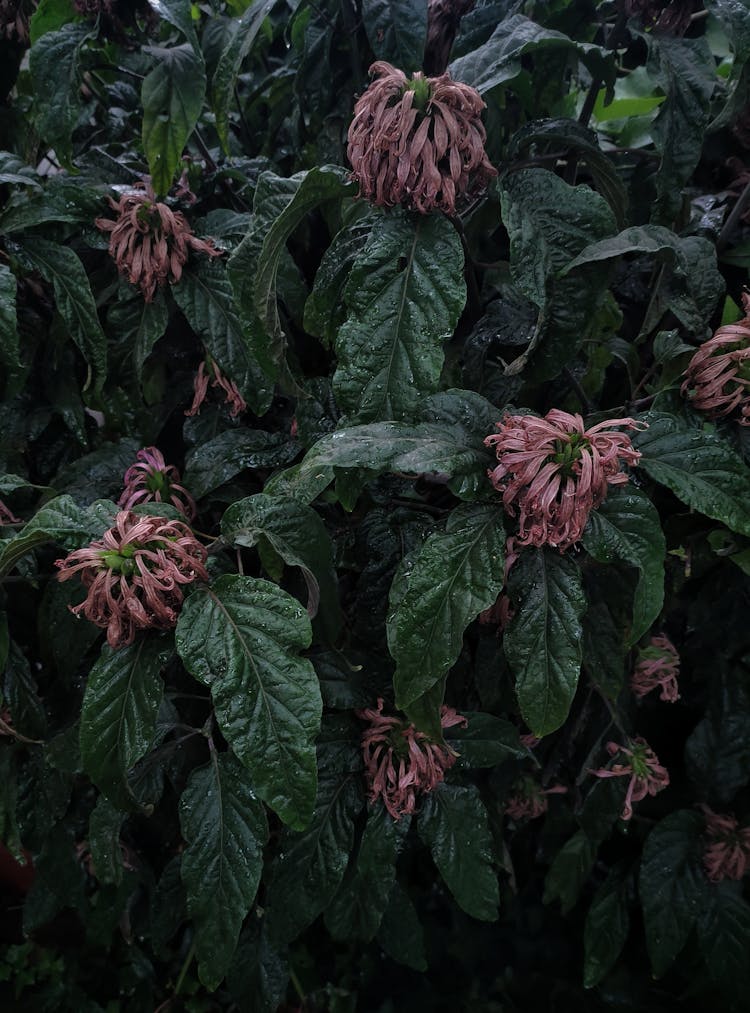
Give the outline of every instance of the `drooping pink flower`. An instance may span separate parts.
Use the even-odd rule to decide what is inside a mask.
[[[446,746],[433,742],[413,725],[393,716],[382,715],[384,699],[378,698],[377,707],[356,711],[357,717],[370,723],[362,736],[362,746],[368,790],[368,800],[372,803],[380,797],[392,818],[396,820],[415,811],[417,796],[431,791],[444,780],[445,772],[454,765],[457,755]],[[441,724],[443,728],[459,725],[466,727],[467,719],[445,704],[441,709]]]
[[[462,17],[474,8],[476,0],[428,0],[428,25],[424,59],[424,70],[431,75],[443,73],[448,65],[451,49]]]
[[[707,805],[701,805],[706,821],[706,829],[707,845],[703,853],[703,864],[709,879],[713,882],[718,882],[724,879],[741,880],[750,865],[750,827],[739,827],[737,819],[730,815],[714,813]]]
[[[746,293],[741,297],[746,316],[735,323],[722,326],[695,352],[684,374],[685,378],[681,386],[681,393],[689,398],[693,407],[713,418],[728,416],[739,410],[738,422],[743,425],[750,425],[750,313],[750,294]]]
[[[643,738],[638,736],[629,741],[628,747],[611,741],[606,746],[609,757],[622,756],[624,760],[607,768],[589,771],[593,775],[601,778],[626,777],[630,778],[621,815],[622,820],[630,820],[633,814],[632,803],[641,801],[648,795],[654,796],[669,785],[669,773],[660,763],[657,756]]]
[[[659,635],[652,638],[648,646],[639,652],[639,659],[631,679],[631,689],[637,697],[642,698],[656,688],[661,687],[660,699],[666,702],[676,702],[680,697],[678,683],[680,660],[677,650],[666,635]]]
[[[190,523],[196,515],[196,504],[189,492],[180,483],[180,474],[175,466],[167,465],[161,452],[155,447],[148,447],[137,451],[137,462],[128,468],[124,476],[124,489],[117,504],[127,511],[138,504],[152,501],[161,502],[171,502],[186,518]]]
[[[231,417],[237,417],[247,409],[247,405],[235,383],[225,376],[212,358],[208,357],[210,368],[213,372],[214,378],[212,382],[206,371],[206,361],[201,362],[194,380],[194,397],[190,408],[185,411],[185,415],[190,417],[200,414],[200,409],[207,396],[209,382],[213,388],[219,388],[225,392],[225,402],[229,407]]]
[[[506,512],[513,516],[519,511],[518,546],[552,546],[564,551],[580,539],[591,511],[605,499],[609,485],[625,484],[629,479],[621,464],[636,465],[641,455],[633,447],[627,433],[609,431],[616,427],[643,429],[646,425],[630,418],[608,420],[586,429],[580,415],[552,409],[542,418],[530,415],[507,415],[496,425],[500,432],[486,437],[484,444],[495,447],[499,465],[487,472],[492,484],[501,493]]]
[[[537,780],[532,775],[525,775],[515,784],[512,792],[505,803],[505,814],[515,822],[518,823],[537,818],[548,811],[548,795],[565,794],[567,790],[566,786],[558,785],[543,789]]]
[[[69,609],[77,616],[81,614],[96,625],[107,630],[107,641],[113,649],[132,643],[138,629],[167,629],[175,626],[183,598],[182,586],[198,580],[209,580],[205,566],[207,552],[183,522],[144,515],[140,516],[124,509],[117,514],[114,525],[101,538],[55,562],[59,569],[58,580],[65,581],[78,574],[88,594],[84,602]]]
[[[14,515],[10,509],[0,499],[0,525],[19,524],[23,522]]]
[[[467,85],[453,81],[447,73],[430,79],[418,72],[409,79],[402,71],[381,60],[369,68],[375,78],[356,104],[354,118],[349,128],[347,155],[353,169],[352,177],[359,183],[360,194],[377,206],[389,207],[401,204],[423,213],[439,210],[454,214],[458,195],[483,189],[497,172],[488,160],[484,148],[486,133],[480,117],[485,104],[476,90]]]
[[[190,250],[203,253],[212,258],[221,256],[222,251],[215,248],[212,240],[201,240],[193,235],[189,224],[181,212],[174,212],[164,203],[157,201],[150,181],[135,183],[134,189],[122,195],[118,201],[108,198],[111,208],[117,212],[117,219],[98,218],[94,223],[102,231],[110,233],[109,252],[121,273],[127,276],[129,283],[140,286],[145,302],[152,302],[158,287],[179,281]]]

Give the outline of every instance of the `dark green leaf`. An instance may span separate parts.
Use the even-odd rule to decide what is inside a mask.
[[[16,643],[11,639],[2,682],[2,695],[10,711],[13,727],[24,736],[34,739],[40,739],[46,734],[47,720],[44,707],[38,695],[37,685],[26,657]]]
[[[325,923],[333,938],[338,941],[357,939],[367,943],[378,931],[395,879],[397,857],[409,827],[411,817],[404,817],[399,822],[393,820],[381,803],[369,808],[367,822],[361,841],[355,867],[344,880],[325,912]]]
[[[607,498],[590,516],[582,541],[587,552],[600,562],[607,563],[617,559],[637,568],[640,573],[633,606],[633,623],[625,644],[630,647],[648,630],[661,611],[664,595],[664,564],[666,545],[658,513],[646,495],[632,484],[610,488]]]
[[[428,969],[425,947],[424,932],[414,905],[405,890],[396,882],[393,886],[378,934],[378,940],[384,951],[396,961],[418,972],[425,973]]]
[[[60,222],[88,226],[102,212],[102,194],[61,173],[47,180],[43,189],[38,188],[31,194],[16,190],[6,205],[0,218],[0,230],[10,234],[52,222]]]
[[[722,672],[715,676],[712,688],[712,697],[706,717],[697,724],[685,743],[685,756],[688,773],[704,795],[728,806],[737,791],[750,781],[750,694],[746,688],[746,672],[736,669],[737,675],[728,676]]]
[[[210,588],[198,589],[185,603],[177,627],[177,648],[187,668],[197,679],[211,687],[217,720],[225,737],[251,773],[253,787],[261,798],[294,829],[303,829],[310,821],[316,796],[316,766],[313,740],[319,728],[322,705],[317,679],[309,661],[298,656],[299,650],[308,647],[312,638],[309,619],[297,601],[268,581],[225,574]]]
[[[161,956],[165,951],[169,942],[173,937],[182,923],[187,917],[187,908],[185,890],[180,873],[181,855],[175,855],[167,863],[152,894],[150,908],[150,929],[152,944],[156,953]]]
[[[458,767],[467,767],[471,769],[494,766],[512,758],[524,758],[528,756],[528,750],[520,742],[518,729],[508,720],[484,713],[465,711],[460,711],[468,721],[467,727],[455,726],[446,730],[445,738],[447,745],[459,754]]]
[[[655,977],[662,977],[683,948],[700,913],[707,907],[710,897],[710,886],[701,865],[701,836],[704,826],[703,817],[698,813],[680,809],[661,820],[648,836],[643,852],[640,872],[639,889],[645,924],[647,947]]]
[[[118,884],[122,881],[123,870],[122,851],[120,843],[120,834],[125,815],[104,797],[100,797],[90,817],[88,840],[92,863],[96,877],[101,884],[109,883]]]
[[[268,838],[268,830],[264,811],[248,783],[246,771],[232,754],[212,752],[211,763],[193,771],[180,800],[180,825],[186,844],[181,863],[181,875],[187,891],[188,910],[195,925],[195,937],[200,979],[207,988],[214,990],[224,977],[231,962],[243,922],[255,897],[262,869],[262,849]]]
[[[427,539],[408,574],[405,592],[396,608],[389,646],[397,665],[394,680],[398,708],[403,710],[442,679],[458,658],[462,646],[464,630],[481,611],[494,603],[504,584],[505,535],[502,510],[498,502],[487,505],[461,505],[452,512],[443,531],[436,532]]]
[[[53,287],[57,309],[64,321],[74,341],[94,373],[95,378],[94,391],[100,391],[106,377],[107,365],[107,342],[97,314],[96,306],[85,269],[75,252],[71,249],[38,237],[25,236],[17,239],[25,257]]]
[[[156,65],[143,80],[141,95],[143,111],[142,140],[154,189],[158,195],[165,195],[171,186],[185,146],[196,124],[201,111],[206,88],[205,66],[201,56],[190,43],[168,49],[154,47],[150,51],[157,59]]]
[[[8,373],[20,368],[19,347],[19,339],[17,330],[16,299],[17,282],[14,276],[7,265],[3,264],[0,267],[0,363]]]
[[[349,861],[354,839],[354,822],[363,806],[362,790],[351,773],[343,778],[321,774],[318,785],[318,794],[310,826],[300,835],[285,831],[279,854],[274,864],[268,896],[269,930],[272,939],[285,942],[295,939],[327,906],[340,884]]]
[[[188,457],[184,477],[184,484],[198,500],[248,468],[272,468],[290,462],[299,452],[298,446],[283,433],[272,433],[244,428],[227,430],[207,442],[198,444]]]
[[[10,572],[21,558],[37,547],[51,541],[59,542],[67,549],[77,548],[101,532],[96,530],[94,519],[85,511],[80,509],[69,495],[62,495],[51,500],[35,514],[20,532],[0,546],[0,576]]]
[[[443,783],[425,797],[418,821],[419,836],[429,847],[436,866],[459,906],[469,914],[482,921],[495,921],[498,915],[499,895],[497,879],[493,864],[493,846],[486,809],[474,785],[458,786]]]
[[[253,0],[239,20],[237,29],[231,36],[217,63],[211,86],[212,103],[216,119],[216,129],[221,143],[226,152],[229,148],[229,110],[235,95],[236,80],[243,62],[248,54],[265,18],[275,5],[276,0]]]
[[[619,876],[613,873],[595,894],[588,912],[584,928],[584,987],[590,988],[598,984],[609,972],[617,960],[628,936],[630,921],[628,902],[627,883]]]
[[[171,288],[175,299],[191,327],[225,374],[236,383],[242,395],[255,414],[262,415],[270,405],[273,389],[271,378],[273,374],[265,345],[258,342],[252,331],[244,326],[238,314],[231,286],[224,266],[216,263],[199,263],[184,273],[179,284]]]
[[[161,670],[169,654],[170,642],[157,635],[143,637],[129,646],[114,650],[105,644],[100,657],[91,670],[82,705],[80,738],[83,767],[105,796],[116,805],[131,809],[135,804],[126,782],[128,772],[148,750],[154,737],[157,716],[163,693]]]
[[[239,1008],[251,1010],[255,1013],[276,1013],[285,996],[289,977],[289,969],[286,959],[269,943],[265,922],[251,915],[243,928],[232,963],[227,974],[227,985]]]
[[[124,347],[128,349],[132,357],[136,375],[140,381],[144,363],[151,353],[156,343],[166,330],[169,315],[166,301],[162,292],[158,291],[154,300],[149,303],[145,302],[140,292],[127,289],[121,293],[121,298],[110,306],[107,315],[107,323]]]
[[[567,914],[575,905],[594,864],[597,849],[595,843],[582,831],[578,831],[567,842],[556,856],[546,877],[543,900],[546,905],[556,900],[560,901],[563,914]]]
[[[327,346],[332,346],[339,329],[346,319],[346,309],[344,301],[344,291],[354,260],[361,254],[372,228],[375,215],[371,213],[358,220],[352,225],[342,228],[336,235],[323,256],[316,272],[312,290],[305,304],[304,313],[304,327],[306,332],[322,339]]]
[[[350,315],[335,339],[338,364],[333,383],[335,395],[349,422],[369,422],[402,418],[419,404],[420,396],[437,390],[444,359],[442,341],[451,336],[466,299],[461,241],[452,225],[442,216],[421,216],[391,212],[376,221],[363,252],[357,256],[343,294]]]
[[[427,0],[411,0],[406,4],[391,0],[362,0],[362,19],[369,43],[377,59],[386,61],[401,69],[407,74],[422,70],[423,57],[427,33],[428,9]]]
[[[650,413],[642,417],[650,428],[633,436],[633,446],[643,454],[639,464],[650,477],[669,488],[676,496],[693,509],[723,523],[731,530],[750,536],[750,479],[746,465],[726,441],[709,431],[691,426],[680,417],[659,413]]]
[[[65,166],[70,164],[72,154],[71,135],[80,111],[79,83],[78,78],[80,49],[91,33],[91,27],[85,24],[71,23],[62,26],[59,30],[47,32],[36,41],[30,52],[30,66],[34,93],[37,98],[35,109],[36,123],[41,137],[54,148],[58,158]]]
[[[571,558],[549,549],[526,548],[511,570],[509,581],[510,596],[516,610],[504,638],[505,653],[516,680],[516,692],[521,712],[530,729],[541,737],[557,729],[565,721],[577,686],[582,656],[582,631],[581,620],[586,608],[579,567]]]
[[[697,925],[699,945],[711,977],[725,995],[744,1006],[750,993],[750,974],[748,970],[747,954],[750,947],[750,906],[742,897],[740,885],[726,880],[712,886],[707,904],[698,913]]]
[[[199,46],[192,17],[190,0],[148,0],[161,18],[178,28],[195,50],[199,52]]]
[[[313,617],[321,606],[324,618],[329,619],[334,640],[341,623],[341,618],[331,540],[318,514],[310,508],[292,501],[282,502],[262,493],[233,503],[223,515],[221,528],[223,537],[232,544],[249,547],[269,545],[289,566],[296,566],[301,569],[308,591],[308,613]]]

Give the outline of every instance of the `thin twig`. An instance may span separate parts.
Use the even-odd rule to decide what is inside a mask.
[[[582,386],[569,367],[563,367],[563,373],[566,379],[576,394],[582,406],[588,415],[595,409]]]

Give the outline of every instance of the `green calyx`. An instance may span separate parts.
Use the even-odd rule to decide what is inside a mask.
[[[406,87],[415,94],[413,103],[415,108],[424,111],[426,108],[431,96],[431,91],[429,81],[420,73],[416,73]]]
[[[583,450],[589,447],[589,441],[582,435],[578,433],[573,433],[568,441],[558,440],[555,441],[555,453],[551,455],[549,459],[556,464],[560,465],[564,475],[570,475],[572,472],[572,465],[581,458]]]
[[[110,569],[125,576],[130,576],[135,570],[135,563],[134,558],[137,547],[129,544],[123,547],[120,552],[109,551],[101,553],[100,557],[105,566]]]
[[[164,493],[168,491],[169,486],[169,482],[165,474],[161,470],[148,475],[146,482],[148,490],[152,493]]]

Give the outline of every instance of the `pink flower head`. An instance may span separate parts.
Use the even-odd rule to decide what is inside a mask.
[[[587,430],[580,415],[552,408],[543,419],[530,415],[505,415],[497,427],[501,432],[486,437],[484,444],[495,447],[499,465],[488,472],[492,485],[501,492],[506,512],[513,516],[519,508],[518,546],[555,546],[562,552],[580,539],[591,511],[605,499],[609,485],[625,484],[628,479],[620,464],[636,465],[641,455],[634,449],[627,433],[608,431],[616,427],[645,428],[645,424],[628,418],[603,421]]]
[[[718,882],[724,879],[741,880],[750,864],[750,827],[739,828],[737,820],[732,816],[714,813],[707,805],[701,805],[706,819],[706,836],[708,842],[703,854],[703,862],[708,878],[713,882]]]
[[[429,792],[444,780],[445,772],[454,765],[457,755],[446,746],[432,742],[424,733],[394,716],[383,715],[383,698],[378,698],[376,709],[364,709],[356,712],[357,716],[370,724],[362,736],[362,746],[368,790],[368,800],[372,803],[381,797],[389,814],[396,820],[415,811],[417,795]],[[466,726],[468,720],[446,705],[441,708],[441,724],[444,729],[457,725]]]
[[[712,418],[727,416],[739,409],[740,414],[739,423],[750,426],[750,346],[750,294],[746,293],[741,297],[746,316],[742,320],[721,327],[696,351],[687,367],[681,389],[682,394],[689,397],[692,405]]]
[[[631,679],[631,689],[637,697],[642,698],[657,687],[661,688],[660,699],[666,702],[676,702],[680,697],[678,683],[680,664],[679,656],[673,644],[664,634],[652,638],[648,646],[639,652],[639,659]]]
[[[167,629],[175,626],[183,598],[181,587],[197,580],[209,580],[205,565],[207,552],[183,522],[144,515],[139,516],[125,509],[116,515],[114,526],[87,547],[75,551],[54,563],[59,569],[58,580],[65,581],[78,574],[88,594],[84,602],[69,609],[77,616],[81,614],[96,625],[107,630],[107,641],[113,649],[133,643],[137,629]]]
[[[185,415],[190,417],[200,414],[200,409],[207,396],[209,381],[212,387],[217,387],[224,391],[226,404],[230,406],[230,415],[236,418],[247,409],[247,405],[235,383],[223,374],[214,360],[208,356],[209,367],[213,372],[215,378],[211,381],[206,371],[206,361],[201,362],[194,380],[194,397],[190,408],[185,411]]]
[[[23,522],[14,515],[10,509],[0,500],[0,526],[11,524],[19,524]]]
[[[194,236],[182,212],[173,212],[165,203],[157,202],[150,182],[135,183],[135,189],[122,195],[118,201],[108,198],[111,207],[118,215],[116,220],[100,218],[94,222],[101,231],[110,233],[109,252],[121,273],[126,275],[131,284],[140,286],[145,302],[152,302],[157,288],[169,282],[175,283],[180,280],[190,249],[217,258],[222,252],[214,247],[212,240],[201,240]]]
[[[548,795],[567,793],[567,788],[561,785],[553,786],[547,789],[543,789],[533,776],[527,775],[519,780],[514,787],[513,791],[506,801],[505,806],[505,814],[516,823],[524,822],[539,817],[548,811]]]
[[[648,795],[654,796],[669,785],[669,773],[659,762],[657,756],[642,737],[637,737],[629,742],[629,746],[620,745],[614,742],[609,742],[606,748],[612,758],[619,754],[624,758],[622,762],[614,764],[610,767],[589,771],[593,775],[601,778],[624,777],[630,778],[621,817],[624,821],[630,820],[633,814],[632,803],[641,801]]]
[[[196,515],[196,504],[189,492],[179,483],[181,477],[175,466],[167,465],[161,452],[155,447],[148,447],[137,451],[137,462],[128,468],[124,476],[124,489],[117,504],[127,511],[137,504],[153,501],[160,502],[171,502],[186,518],[190,523]]]
[[[486,136],[480,114],[485,105],[477,91],[470,86],[453,81],[447,73],[428,79],[420,72],[409,78],[400,70],[380,60],[369,68],[375,78],[356,104],[354,118],[349,128],[347,154],[353,169],[352,177],[359,183],[360,194],[377,206],[389,207],[402,204],[425,214],[438,209],[454,215],[457,197],[468,191],[482,190],[497,173],[487,158],[484,148]]]

